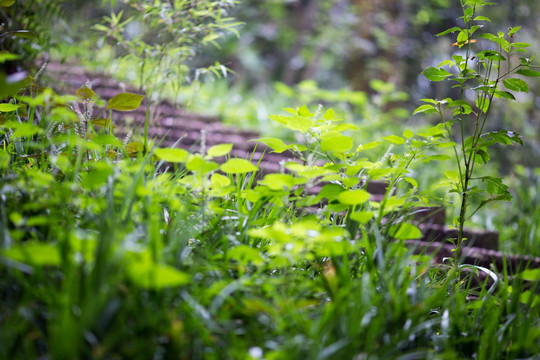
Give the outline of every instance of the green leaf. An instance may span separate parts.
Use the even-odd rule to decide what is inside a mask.
[[[532,77],[536,77],[540,76],[540,72],[528,69],[520,69],[516,71],[516,73],[523,76]]]
[[[288,146],[280,139],[276,138],[260,138],[255,141],[260,142],[262,142],[273,150],[273,152],[280,153],[287,150]]]
[[[383,137],[383,139],[394,144],[403,144],[407,141],[405,139],[399,136],[394,135],[391,135]]]
[[[189,275],[176,269],[177,268],[162,264],[158,264],[144,261],[146,262],[139,262],[128,267],[128,275],[131,281],[137,286],[145,289],[158,290],[169,287],[177,287],[185,285],[189,283],[190,279]]]
[[[513,42],[515,43],[511,43],[512,47],[519,48],[523,48],[530,47],[531,45],[531,44],[523,42]]]
[[[331,108],[329,108],[322,117],[326,120],[333,120],[335,117],[335,113],[333,109]]]
[[[442,154],[437,154],[439,155],[432,155],[421,158],[421,159],[418,160],[423,163],[427,163],[431,161],[445,161],[450,160],[453,158],[451,156]]]
[[[107,127],[112,126],[112,128],[116,128],[117,127],[113,124],[112,123],[110,119],[103,118],[101,119],[92,120],[91,122],[94,126],[105,127],[103,128]]]
[[[357,212],[351,213],[349,217],[353,220],[358,222],[361,224],[365,224],[369,222],[374,216],[374,213],[370,211],[361,211]]]
[[[172,163],[180,163],[185,162],[187,157],[189,153],[185,150],[180,148],[158,148],[154,150],[154,155],[160,160]]]
[[[404,223],[396,225],[392,225],[389,229],[389,234],[394,238],[400,240],[408,240],[419,239],[423,237],[421,230],[416,226],[412,224]]]
[[[0,72],[0,98],[7,98],[17,94],[18,91],[24,87],[30,85],[33,81],[28,77],[26,72],[20,72],[12,74],[6,77],[6,75],[2,72]]]
[[[523,142],[521,138],[520,134],[512,131],[502,130],[498,130],[500,131],[495,131],[482,134],[483,141],[476,146],[486,147],[491,145],[496,142],[505,145],[512,145],[513,142],[519,144],[523,146]]]
[[[315,114],[311,113],[310,112],[306,105],[304,105],[297,110],[298,114],[302,117],[309,117],[314,115]]]
[[[125,92],[127,93],[121,93],[116,95],[112,98],[109,101],[106,108],[107,110],[128,111],[136,110],[140,105],[144,97],[144,96],[136,94]]]
[[[501,178],[494,177],[490,176],[485,176],[480,178],[482,182],[486,183],[486,191],[491,195],[502,195],[509,194],[509,187],[503,183],[503,179]]]
[[[201,174],[207,173],[214,170],[220,166],[216,162],[204,160],[201,155],[197,154],[195,155],[189,156],[186,162],[186,169],[193,172],[197,172]]]
[[[404,137],[408,139],[412,138],[414,135],[414,134],[410,129],[406,129],[405,131],[404,129],[403,135],[402,133],[403,137]]]
[[[374,141],[365,144],[361,144],[358,146],[356,151],[359,152],[376,148],[382,144],[382,142],[378,141]]]
[[[420,106],[414,110],[413,115],[417,114],[418,113],[427,113],[425,114],[433,113],[437,113],[437,108],[434,106],[429,104],[425,104]]]
[[[343,135],[336,132],[332,132],[321,136],[322,140],[320,144],[321,148],[321,151],[325,152],[329,151],[334,152],[347,152],[352,148],[353,144],[353,140],[351,137]]]
[[[358,205],[366,202],[370,199],[370,195],[367,191],[360,189],[354,190],[349,190],[341,192],[338,196],[338,201],[343,204],[350,205]]]
[[[37,39],[37,37],[35,33],[31,31],[27,30],[19,30],[11,32],[10,33],[11,35],[15,37],[26,39]]]
[[[251,172],[258,170],[259,169],[249,161],[244,159],[231,159],[224,163],[220,167],[221,171],[228,174],[239,174]]]
[[[301,184],[306,182],[306,179],[295,178],[294,176],[287,174],[283,174],[274,173],[270,174],[267,174],[262,181],[259,182],[259,185],[263,185],[267,187],[272,190],[287,190],[291,188],[296,185]]]
[[[9,166],[10,160],[10,154],[6,151],[4,149],[0,148],[0,169],[5,169]]]
[[[233,144],[232,143],[228,143],[226,144],[221,144],[210,147],[207,152],[207,155],[212,158],[224,156],[229,154],[233,148]]]
[[[414,178],[408,177],[403,177],[402,180],[408,183],[415,188],[418,188],[418,184],[417,182]]]
[[[29,137],[34,135],[43,133],[43,129],[35,125],[26,122],[20,123],[12,121],[9,121],[4,124],[5,128],[6,126],[15,130],[11,136],[14,138],[18,138]]]
[[[486,60],[484,59],[495,61],[506,61],[506,59],[503,55],[496,51],[490,50],[484,50],[480,52],[475,55],[481,60]]]
[[[12,61],[17,60],[21,58],[21,56],[16,54],[5,52],[0,52],[0,64],[1,64],[7,61]]]
[[[482,162],[485,164],[489,163],[490,157],[489,153],[486,148],[479,148],[476,150],[476,154],[475,161],[478,163]]]
[[[459,182],[460,180],[460,176],[456,171],[450,170],[446,170],[444,174],[450,180],[455,182]]]
[[[496,91],[494,95],[495,96],[499,98],[505,98],[513,100],[517,100],[516,99],[512,93],[505,91]]]
[[[218,173],[214,173],[211,177],[211,185],[213,188],[217,188],[226,187],[230,185],[231,185],[231,181],[229,178]]]
[[[484,21],[491,22],[491,19],[488,18],[484,16],[478,16],[476,17],[472,20],[477,21]]]
[[[519,278],[520,278],[527,281],[536,281],[540,280],[540,269],[529,269],[525,270],[519,274],[518,273]]]
[[[340,193],[344,192],[344,188],[340,185],[336,184],[327,184],[322,187],[317,196],[317,200],[327,199],[330,203],[331,202],[337,199]]]
[[[57,246],[46,243],[34,241],[28,241],[23,244],[13,246],[2,252],[3,256],[22,263],[35,266],[57,266],[61,264],[61,258],[59,250]]]
[[[76,95],[80,98],[84,100],[92,100],[96,98],[97,96],[95,92],[93,90],[86,86],[83,86],[76,91]]]
[[[521,29],[521,26],[518,26],[511,28],[508,33],[508,36],[511,37],[518,31]]]
[[[444,66],[449,65],[450,68],[455,65],[457,64],[454,61],[450,60],[446,60],[442,61],[439,65],[438,63],[437,68],[443,67]]]
[[[20,106],[12,104],[6,103],[1,103],[0,106],[0,112],[11,112],[16,111],[19,107]]]
[[[12,6],[15,2],[15,0],[0,0],[0,7],[8,7]]]
[[[439,33],[435,35],[437,37],[446,35],[450,33],[453,33],[458,31],[462,31],[463,29],[459,27],[456,26]]]
[[[81,179],[81,186],[86,189],[93,190],[98,188],[103,185],[105,185],[108,178],[113,172],[113,168],[109,164],[105,162],[96,162],[91,170],[86,173],[84,173]]]
[[[307,132],[312,126],[313,128],[313,121],[310,119],[306,117],[300,116],[292,116],[294,117],[290,117],[285,125],[288,128],[292,130],[299,131],[303,133]]]
[[[226,253],[228,257],[237,261],[242,265],[246,265],[251,262],[256,266],[264,264],[264,260],[261,256],[258,250],[246,245],[238,245],[233,248]]]
[[[435,81],[441,81],[447,78],[448,77],[453,75],[453,74],[444,69],[440,69],[433,67],[427,67],[422,73],[428,80]]]

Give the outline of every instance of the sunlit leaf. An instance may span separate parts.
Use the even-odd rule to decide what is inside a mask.
[[[394,238],[400,240],[410,240],[419,239],[423,237],[421,230],[416,226],[412,224],[404,223],[400,223],[402,224],[392,225],[389,230],[389,234]]]
[[[160,160],[173,163],[181,163],[185,161],[189,153],[185,150],[180,148],[158,148],[154,150],[154,155]]]
[[[231,180],[227,177],[217,173],[213,173],[211,177],[211,185],[213,188],[226,187],[230,185],[231,184]]]
[[[287,150],[288,148],[287,146],[281,139],[277,138],[260,138],[255,141],[260,142],[261,142],[271,148],[274,152],[279,153],[280,153]]]
[[[21,57],[20,55],[6,52],[0,52],[0,64],[4,63],[7,61],[12,61],[20,59]]]
[[[202,158],[202,156],[198,154],[188,157],[186,164],[186,168],[190,171],[197,172],[201,174],[204,174],[217,169],[220,166],[216,162],[212,161],[208,161]]]
[[[322,141],[320,145],[321,147],[321,151],[326,152],[328,151],[333,152],[344,152],[348,151],[352,148],[353,144],[353,140],[351,137],[343,135],[336,132],[332,132],[321,136]]]
[[[258,170],[258,168],[249,161],[244,159],[231,159],[224,163],[220,167],[221,171],[228,174],[239,174],[251,172]]]
[[[511,28],[508,33],[508,36],[511,37],[517,32],[521,29],[521,26],[518,26]]]
[[[176,269],[176,268],[167,265],[148,262],[144,261],[130,266],[128,268],[128,275],[131,281],[136,285],[142,288],[147,289],[158,290],[169,287],[177,287],[185,285],[189,283],[190,279],[189,275]]]
[[[335,113],[333,109],[331,108],[329,108],[322,117],[326,120],[333,120],[335,117]]]
[[[213,158],[215,157],[219,157],[227,155],[230,153],[233,147],[233,143],[228,143],[226,144],[220,144],[213,146],[208,149],[207,154],[208,156]]]
[[[447,78],[448,77],[453,75],[453,74],[444,69],[440,69],[433,67],[429,67],[422,72],[422,73],[428,80],[435,81],[441,81]]]
[[[527,269],[518,274],[517,276],[522,279],[528,281],[536,281],[540,280],[540,269]]]
[[[43,129],[37,126],[27,122],[21,123],[14,121],[8,121],[2,126],[14,129],[12,136],[14,138],[30,137],[34,135],[43,133]]]
[[[367,223],[374,217],[374,213],[370,211],[358,211],[360,212],[355,212],[350,214],[349,217],[353,220],[358,222],[362,224],[366,224]]]
[[[292,175],[286,174],[278,174],[272,173],[274,174],[267,174],[263,180],[259,182],[260,185],[264,185],[273,190],[280,190],[289,189],[296,185],[301,184],[306,182],[306,179],[296,178]]]
[[[512,79],[507,79],[503,80],[503,83],[505,87],[509,90],[528,93],[529,92],[529,88],[527,83],[523,80],[515,78],[510,78]]]
[[[490,22],[492,21],[488,18],[484,16],[477,16],[472,20],[477,21],[485,21]]]
[[[413,115],[417,114],[418,113],[427,113],[425,114],[433,113],[437,113],[437,108],[434,106],[429,104],[425,104],[420,106],[414,110]]]
[[[61,262],[61,258],[58,246],[53,244],[34,241],[29,241],[25,243],[13,246],[2,252],[2,255],[16,261],[30,265],[39,266],[58,266]]]
[[[106,108],[107,110],[128,111],[136,110],[140,105],[145,96],[126,92],[122,93],[116,95],[112,98],[109,101]]]
[[[370,195],[367,191],[360,189],[356,189],[354,190],[350,190],[344,191],[339,194],[337,199],[338,199],[340,203],[348,205],[358,205],[366,202],[370,199]]]
[[[260,265],[264,263],[264,259],[260,255],[259,251],[246,245],[239,245],[235,247],[228,251],[227,256],[231,259],[237,260],[240,264],[246,265],[249,263],[256,265]]]
[[[18,105],[6,103],[1,103],[0,106],[0,112],[11,112],[16,111],[19,107]]]
[[[446,35],[450,33],[453,33],[458,31],[462,31],[463,29],[460,27],[456,27],[458,26],[454,27],[453,27],[437,34],[436,35],[437,37]]]
[[[394,144],[403,144],[407,141],[404,138],[396,135],[391,135],[383,137],[383,139]]]
[[[402,136],[408,139],[412,138],[414,135],[414,134],[410,129],[406,129],[403,133]]]

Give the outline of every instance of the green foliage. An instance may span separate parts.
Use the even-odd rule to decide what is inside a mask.
[[[8,61],[5,68],[11,73],[17,71],[17,65],[24,61],[24,68],[35,67],[34,61],[42,52],[47,51],[53,46],[58,43],[58,38],[55,33],[55,26],[60,16],[64,14],[63,1],[44,0],[26,1],[18,0],[14,1],[10,0],[4,0],[0,5],[0,53],[18,54],[16,58],[6,58],[4,54],[4,59],[0,63]]]
[[[210,44],[218,46],[217,41],[228,33],[238,34],[235,28],[240,24],[226,14],[236,2],[232,0],[222,1],[176,1],[172,4],[168,1],[152,1],[130,0],[125,2],[127,7],[104,18],[102,24],[93,25],[93,29],[103,33],[105,37],[111,40],[119,57],[133,61],[139,76],[139,85],[149,93],[159,96],[164,87],[170,86],[176,91],[190,78],[198,78],[201,74],[208,73],[218,77],[227,75],[226,67],[218,63],[194,70],[190,68],[189,62],[203,46]]]
[[[269,136],[252,140],[274,152],[289,152],[295,160],[283,163],[278,173],[263,173],[261,163],[231,157],[232,144],[215,145],[200,153],[154,145],[152,139],[118,139],[116,112],[138,109],[144,97],[122,92],[105,104],[91,88],[81,87],[74,96],[59,96],[49,89],[36,90],[36,83],[14,82],[7,100],[0,102],[0,315],[0,358],[161,358],[212,359],[229,358],[300,359],[407,358],[462,359],[531,358],[540,352],[539,302],[535,286],[523,282],[538,280],[538,270],[524,270],[511,281],[481,267],[434,264],[429,256],[414,255],[404,241],[423,237],[412,214],[418,206],[431,206],[433,195],[421,190],[416,171],[427,164],[451,159],[441,151],[456,150],[458,170],[444,169],[452,190],[475,197],[479,209],[486,202],[508,198],[509,190],[498,177],[472,176],[472,167],[490,161],[489,149],[496,144],[509,145],[523,141],[516,132],[482,129],[493,99],[527,88],[508,74],[500,81],[470,69],[463,57],[450,60],[458,70],[443,81],[454,81],[461,90],[479,95],[477,99],[428,99],[415,113],[440,114],[442,123],[418,130],[412,128],[359,142],[360,125],[345,122],[336,109],[308,106],[289,108],[269,118],[291,133],[288,140]],[[481,69],[499,69],[503,54],[481,53]],[[367,187],[379,179],[387,184],[379,199],[369,194]],[[528,61],[512,70],[521,75],[537,76]],[[472,136],[452,136],[457,123],[466,129],[479,127]],[[108,120],[93,117],[97,107],[111,111]],[[393,91],[382,82],[372,86],[387,95]],[[457,46],[469,47],[474,43],[460,35]],[[466,10],[465,17],[485,21]],[[427,71],[439,81],[441,71]],[[483,281],[479,274],[486,274],[494,283]],[[166,31],[166,22],[152,24]],[[472,27],[456,31],[472,34]],[[162,171],[168,162],[170,171]]]
[[[479,166],[488,163],[490,159],[489,148],[497,144],[504,145],[523,144],[520,135],[512,131],[503,130],[484,132],[490,119],[490,110],[496,98],[515,100],[514,94],[505,90],[528,93],[529,87],[523,79],[512,77],[516,74],[524,76],[537,76],[531,59],[521,57],[517,64],[511,61],[530,44],[513,41],[514,35],[521,27],[512,27],[505,33],[478,33],[482,27],[479,23],[491,21],[488,17],[476,15],[477,10],[492,3],[481,1],[468,1],[462,3],[463,15],[461,19],[465,25],[453,27],[439,34],[439,36],[457,33],[457,40],[452,46],[465,47],[465,55],[459,53],[435,67],[428,67],[422,74],[430,81],[448,81],[453,83],[452,87],[459,90],[459,98],[431,99],[422,99],[426,104],[417,108],[413,113],[438,114],[445,131],[444,135],[451,143],[459,139],[462,143],[453,145],[457,171],[447,171],[448,183],[452,191],[459,195],[461,203],[459,216],[455,218],[454,225],[458,227],[457,249],[460,249],[464,240],[463,233],[465,222],[485,205],[493,201],[510,201],[512,197],[507,186],[503,184],[502,179],[490,176],[475,176]],[[485,40],[494,44],[495,49],[485,49],[477,51],[474,44]],[[457,266],[459,251],[456,251],[455,261]],[[447,66],[455,72],[448,72],[443,66]],[[470,205],[474,205],[474,210],[468,211]]]

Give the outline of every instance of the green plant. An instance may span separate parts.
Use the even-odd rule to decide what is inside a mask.
[[[153,118],[149,102],[158,100],[168,86],[177,95],[181,86],[199,78],[202,74],[209,73],[217,77],[227,76],[227,68],[217,62],[210,66],[193,69],[189,66],[190,62],[202,46],[209,44],[217,45],[217,40],[224,36],[227,31],[236,33],[235,26],[239,25],[227,16],[227,10],[233,6],[234,0],[220,1],[200,1],[194,2],[185,0],[148,2],[140,0],[126,0],[128,17],[124,19],[124,10],[103,19],[106,24],[97,24],[92,28],[104,33],[106,37],[112,40],[118,56],[130,61],[138,75],[140,91],[144,89],[149,100],[144,131],[144,146],[147,147],[148,139],[148,123]]]
[[[506,99],[515,100],[515,96],[510,92],[528,92],[528,86],[525,81],[512,75],[531,76],[540,76],[540,72],[533,70],[532,59],[521,57],[515,65],[515,57],[531,44],[514,41],[515,35],[521,27],[512,27],[505,33],[479,33],[484,25],[477,25],[489,22],[488,18],[477,14],[477,10],[485,6],[494,4],[481,0],[461,1],[464,16],[460,18],[464,23],[463,27],[452,27],[436,36],[457,33],[457,41],[452,45],[460,49],[458,53],[435,67],[429,67],[423,71],[423,75],[431,81],[451,81],[458,94],[456,98],[436,99],[422,99],[426,104],[417,108],[414,113],[437,113],[446,131],[446,136],[453,144],[457,171],[449,170],[445,172],[452,192],[458,194],[460,201],[459,215],[452,221],[458,229],[456,244],[455,266],[458,266],[461,248],[464,242],[463,231],[466,221],[485,205],[493,201],[508,201],[513,198],[501,178],[490,176],[476,176],[477,168],[490,160],[489,147],[496,145],[523,144],[520,135],[512,131],[502,130],[489,131],[490,111],[495,99]],[[495,45],[495,49],[474,50],[477,44],[481,45],[485,41]],[[445,65],[457,69],[455,73],[444,70]],[[474,210],[468,210],[473,203]]]
[[[231,0],[223,1],[159,1],[149,2],[137,0],[126,0],[127,8],[104,18],[104,24],[95,24],[94,29],[104,33],[106,37],[112,40],[117,52],[117,56],[134,60],[139,79],[139,86],[147,91],[148,95],[159,97],[161,87],[171,86],[175,89],[187,82],[197,78],[204,73],[211,73],[218,77],[227,74],[227,69],[219,63],[203,68],[193,69],[189,65],[191,60],[204,45],[212,44],[218,46],[217,41],[228,32],[237,33],[235,29],[239,24],[226,14],[236,1]]]
[[[15,0],[7,0],[0,3],[0,53],[7,52],[16,54],[20,57],[11,59],[4,66],[8,73],[18,72],[18,68],[34,68],[37,64],[34,63],[37,57],[48,51],[59,42],[55,32],[55,24],[63,14],[64,16],[63,1],[37,0],[32,2]]]

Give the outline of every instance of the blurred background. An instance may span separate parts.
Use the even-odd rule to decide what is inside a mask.
[[[389,134],[399,134],[406,128],[417,128],[436,122],[435,118],[411,115],[421,98],[444,98],[452,95],[446,83],[430,83],[420,74],[425,67],[437,65],[461,50],[451,46],[456,36],[435,37],[437,33],[459,24],[458,19],[462,14],[459,0],[246,0],[242,1],[214,1],[226,16],[235,19],[232,28],[219,28],[217,38],[193,38],[189,45],[193,51],[179,61],[182,67],[175,84],[155,91],[156,96],[170,98],[191,111],[221,117],[225,123],[274,135],[286,136],[267,116],[280,113],[282,108],[306,105],[315,107],[319,104],[333,107],[343,118],[359,127],[359,142],[377,139]],[[81,64],[94,71],[107,72],[123,81],[137,83],[140,59],[123,50],[99,29],[99,25],[111,27],[111,22],[103,18],[122,12],[125,20],[135,10],[123,1],[89,0],[54,1],[50,0],[15,1],[14,7],[0,9],[4,28],[28,29],[37,36],[31,43],[24,38],[0,38],[0,50],[8,49],[24,55],[24,62],[4,63],[6,72],[16,72],[18,67],[38,66],[47,59]],[[472,220],[480,227],[499,231],[504,250],[540,255],[540,79],[529,79],[530,92],[513,101],[498,102],[491,115],[490,130],[506,129],[520,132],[525,144],[523,148],[496,148],[486,171],[503,175],[512,189],[515,201],[509,204],[498,203],[486,208]],[[485,7],[480,14],[493,20],[485,26],[487,31],[496,33],[518,25],[522,27],[514,40],[531,43],[527,56],[540,52],[540,2],[536,0],[501,0],[494,6]],[[432,191],[445,192],[436,186],[442,167],[430,167],[416,173]],[[128,40],[145,31],[143,22],[133,21],[120,30]],[[159,1],[155,2],[173,7],[180,1]],[[168,18],[164,7],[160,15],[164,23]],[[163,72],[162,77],[170,79],[170,72]],[[148,32],[150,38],[159,34]]]

